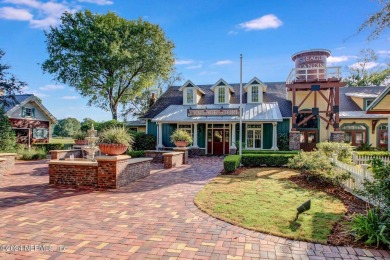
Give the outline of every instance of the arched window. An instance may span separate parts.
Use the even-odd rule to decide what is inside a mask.
[[[363,124],[346,124],[341,126],[341,130],[344,131],[344,141],[348,143],[351,143],[352,146],[358,146],[362,144],[367,142],[367,131],[368,131],[367,127]]]

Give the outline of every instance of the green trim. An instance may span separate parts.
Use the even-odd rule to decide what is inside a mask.
[[[390,91],[390,87],[387,87],[372,103],[367,109],[367,111],[371,110],[382,101],[385,96],[387,96],[387,95]]]
[[[342,131],[346,131],[342,129],[344,128],[342,127],[351,126],[360,125],[366,127],[366,145],[369,145],[370,137],[369,131],[370,129],[368,125],[364,123],[345,123],[341,125],[340,128]]]
[[[373,101],[376,99],[374,98],[363,98],[363,110],[367,110],[368,107],[370,107],[366,105],[366,101]]]

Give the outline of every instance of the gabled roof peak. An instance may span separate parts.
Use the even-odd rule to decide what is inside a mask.
[[[179,89],[179,91],[183,91],[184,88],[189,87],[193,87],[197,89],[200,93],[205,94],[205,92],[190,80],[187,80]]]
[[[227,86],[229,89],[231,93],[235,93],[234,88],[224,80],[222,78],[216,82],[210,89],[214,92],[215,88],[219,86]]]
[[[256,77],[253,77],[252,80],[251,80],[244,86],[244,90],[247,92],[248,87],[252,85],[258,85],[262,87],[263,88],[263,92],[266,92],[267,88],[267,87],[261,80]]]

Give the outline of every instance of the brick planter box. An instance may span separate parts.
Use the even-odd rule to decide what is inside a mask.
[[[17,154],[15,153],[0,153],[0,174],[1,176],[3,172],[14,167],[15,162],[15,158]]]
[[[113,189],[128,185],[131,182],[150,175],[150,164],[151,158],[139,158],[131,159],[131,157],[126,155],[122,155],[118,156],[100,156],[96,158],[97,162],[92,162],[85,160],[51,160],[49,163],[49,183],[53,185],[60,185],[75,186],[79,187],[84,186],[99,188],[108,188]]]
[[[156,150],[146,150],[145,153],[145,157],[147,157],[152,158],[152,162],[155,163],[163,163],[163,154],[168,152],[170,151]]]
[[[183,164],[185,153],[183,152],[169,152],[163,154],[164,168],[171,168],[179,166]]]

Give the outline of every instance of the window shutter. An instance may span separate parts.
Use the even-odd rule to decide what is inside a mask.
[[[26,111],[25,107],[22,107],[22,117],[25,117],[26,115]]]
[[[31,108],[32,114],[31,116],[35,118],[35,108]]]

